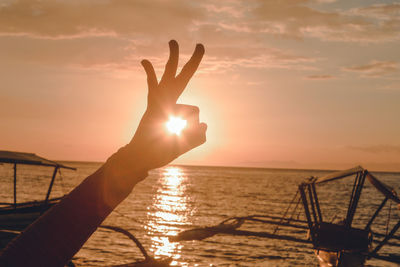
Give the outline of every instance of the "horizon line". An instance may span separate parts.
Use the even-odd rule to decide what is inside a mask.
[[[209,165],[197,164],[199,165],[191,164],[185,164],[174,163],[166,165],[164,167],[171,166],[195,167],[224,168],[231,168],[254,169],[277,170],[285,170],[308,171],[317,171],[330,172],[344,170],[350,168],[339,169],[325,168],[327,169],[321,168],[309,168],[287,167],[273,167],[261,166],[257,166],[223,165]],[[83,163],[92,163],[103,164],[107,161],[87,161],[67,160],[56,160],[54,161],[60,162]],[[370,170],[371,172],[375,172],[393,174],[400,174],[400,170],[395,171],[375,170]],[[355,165],[360,166],[360,163]]]

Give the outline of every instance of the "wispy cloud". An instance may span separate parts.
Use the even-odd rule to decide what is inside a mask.
[[[315,64],[321,59],[286,48],[275,47],[264,40],[264,36],[276,36],[299,39],[307,37],[339,41],[368,41],[375,42],[399,39],[398,22],[400,16],[396,16],[400,4],[370,6],[365,8],[336,11],[322,11],[317,8],[333,1],[327,0],[292,0],[272,1],[252,0],[208,1],[200,2],[179,0],[175,1],[165,1],[161,0],[149,1],[142,0],[136,1],[112,0],[103,1],[33,0],[18,0],[0,4],[0,44],[2,59],[24,61],[48,64],[69,64],[87,67],[102,66],[116,68],[129,68],[136,59],[151,56],[159,68],[166,56],[165,42],[172,38],[177,38],[184,48],[190,44],[182,40],[198,40],[207,44],[207,57],[203,63],[210,64],[202,71],[213,70],[226,71],[239,66],[243,68],[273,68],[303,70],[316,69]],[[347,71],[357,71],[365,75],[377,77],[394,71],[398,67],[390,62],[377,62],[379,66],[373,66],[375,70],[363,70],[353,66],[346,68]],[[333,79],[332,75],[310,75],[306,79],[321,80]],[[21,44],[25,45],[17,50]]]
[[[84,1],[16,0],[0,7],[0,34],[17,35],[26,35],[49,38],[65,38],[78,37],[84,35],[148,34],[165,35],[171,32],[183,34],[192,23],[203,16],[203,10],[194,6],[188,1],[181,0],[173,1],[163,1],[159,0],[153,1],[129,1],[119,0],[97,1]]]
[[[184,0],[168,1],[157,0],[153,1],[140,0],[136,1],[113,0],[103,1],[84,1],[19,0],[0,5],[0,34],[31,35],[49,38],[65,38],[78,37],[82,35],[104,35],[155,34],[164,36],[171,34],[187,35],[198,23],[209,22],[219,24],[238,32],[253,32],[284,36],[291,38],[303,38],[309,36],[326,40],[349,41],[364,41],[375,42],[400,39],[399,27],[400,23],[400,4],[383,4],[345,10],[326,11],[317,8],[325,3],[331,1],[297,0],[265,1],[261,0],[247,1],[242,0],[213,2],[209,1],[198,3]]]
[[[81,38],[63,40],[59,39],[50,39],[32,38],[20,36],[9,36],[7,37],[2,37],[0,44],[0,55],[3,63],[14,62],[34,63],[39,64],[60,66],[61,65],[78,65],[84,67],[91,67],[105,65],[112,65],[115,67],[120,64],[124,64],[130,61],[129,54],[136,52],[132,46],[132,42],[128,40],[103,36],[96,36]]]
[[[398,12],[398,5],[386,5],[374,6],[362,9],[327,11],[322,11],[313,6],[314,1],[306,0],[260,1],[258,6],[252,10],[258,22],[253,27],[270,34],[280,35],[290,38],[299,38],[312,37],[327,40],[353,42],[379,42],[400,39],[399,30],[400,21],[399,16],[391,16],[390,14]],[[377,14],[385,14],[388,16],[377,16]]]
[[[374,77],[379,77],[384,76],[390,74],[399,70],[398,65],[398,63],[394,61],[373,61],[369,63],[362,65],[358,65],[342,68],[346,71],[357,72],[365,76]]]
[[[145,35],[135,34],[128,35],[120,34],[110,34],[94,35],[87,32],[82,32],[78,35],[73,35],[67,38],[62,29],[51,37],[34,33],[22,35],[1,35],[0,54],[3,62],[16,61],[39,64],[62,65],[70,65],[87,68],[130,69],[138,64],[139,59],[144,58],[151,59],[156,68],[163,68],[167,56],[166,41],[170,38],[164,38],[162,42],[156,41],[159,36],[152,34]],[[193,45],[184,40],[198,39],[207,44],[207,55],[202,65],[202,72],[215,71],[224,72],[233,70],[237,68],[253,68],[312,69],[312,65],[317,59],[301,55],[296,51],[271,47],[259,42],[252,42],[254,36],[230,31],[225,30],[219,23],[204,23],[194,26],[192,38],[183,39],[182,47],[189,47]],[[182,63],[190,51],[182,53]]]
[[[207,61],[222,70],[227,70],[233,67],[268,69],[272,68],[285,69],[309,70],[314,68],[309,65],[317,60],[317,59],[299,55],[287,50],[283,50],[270,47],[255,46],[253,47],[245,47],[229,46],[223,47],[210,45],[208,49],[209,56],[207,57]]]
[[[305,77],[307,78],[305,79],[314,80],[328,80],[336,78],[335,76],[331,75],[310,75]]]
[[[366,152],[371,153],[393,153],[400,154],[400,145],[389,145],[381,144],[381,145],[353,146],[348,146],[349,149],[354,150]]]
[[[366,7],[351,9],[349,12],[357,15],[369,17],[373,17],[385,20],[400,20],[399,18],[400,14],[400,3],[392,3],[388,4],[379,4],[371,5]]]

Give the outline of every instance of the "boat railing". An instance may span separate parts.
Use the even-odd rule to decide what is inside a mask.
[[[28,206],[36,204],[41,205],[46,200],[33,200],[35,201],[30,201],[18,203],[8,202],[0,202],[0,206],[9,207],[17,207]],[[60,200],[65,196],[60,196],[62,197],[58,197],[49,199],[49,202],[55,202]]]

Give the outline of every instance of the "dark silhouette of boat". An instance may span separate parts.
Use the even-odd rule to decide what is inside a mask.
[[[57,162],[49,160],[31,153],[7,151],[0,151],[0,163],[12,164],[14,172],[13,179],[13,202],[0,202],[0,249],[4,248],[9,242],[28,226],[32,223],[48,209],[60,201],[64,197],[50,198],[51,192],[59,169],[63,168],[66,169],[76,170],[75,168],[67,166]],[[53,168],[53,173],[48,186],[47,192],[43,199],[39,201],[17,202],[17,166],[21,164],[39,166],[45,166]],[[144,255],[144,259],[131,263],[119,265],[113,265],[113,267],[169,267],[172,260],[171,258],[156,259],[149,255],[139,241],[131,234],[127,231],[121,228],[113,226],[99,226],[114,231],[124,234],[134,241]],[[66,266],[75,266],[71,260]]]
[[[309,230],[311,242],[321,266],[364,266],[366,259],[375,258],[400,264],[398,256],[390,255],[378,254],[382,247],[386,245],[399,247],[400,245],[396,243],[389,243],[389,240],[399,239],[394,235],[400,226],[400,220],[395,224],[391,230],[385,233],[373,232],[372,227],[373,223],[388,200],[392,201],[397,204],[400,204],[400,200],[393,188],[386,185],[365,169],[359,166],[345,171],[337,172],[321,178],[312,178],[308,181],[304,182],[299,185],[299,190]],[[346,216],[341,220],[335,223],[327,221],[322,214],[316,188],[319,185],[350,177],[354,177],[354,181]],[[358,226],[354,228],[353,223],[364,184],[367,179],[371,185],[384,197],[381,203],[363,227]]]
[[[173,237],[169,241],[200,240],[219,234],[224,234],[248,236],[255,236],[301,243],[306,244],[311,244],[321,266],[338,266],[342,267],[349,266],[354,267],[363,266],[367,260],[373,258],[400,264],[400,254],[392,252],[400,248],[400,236],[395,235],[400,226],[399,216],[388,216],[386,224],[386,232],[379,232],[380,227],[374,228],[375,221],[386,204],[394,202],[399,210],[400,206],[400,200],[393,188],[380,181],[363,167],[359,166],[348,170],[335,172],[321,178],[311,177],[300,184],[295,195],[283,216],[265,215],[252,215],[244,217],[232,217],[215,226],[197,228],[184,231]],[[320,202],[317,192],[317,187],[323,184],[330,183],[343,179],[350,179],[354,179],[346,214],[338,221],[328,220],[326,215],[322,211],[324,207]],[[355,217],[362,190],[365,186],[366,179],[383,199],[370,216],[362,214],[356,218],[364,219],[354,224]],[[272,232],[257,232],[237,229],[246,221],[262,223],[276,226]],[[230,227],[220,227],[231,220],[241,223]],[[303,207],[303,219],[293,216],[301,213],[301,202]],[[390,252],[381,252],[383,247],[391,248]],[[390,230],[389,224],[391,218],[394,223]],[[285,230],[285,234],[278,234],[279,229]],[[392,208],[389,204],[389,215]],[[303,234],[303,238],[299,237],[299,233]],[[336,199],[329,199],[333,203]]]
[[[75,170],[75,168],[69,167],[54,161],[49,160],[32,153],[5,151],[0,151],[0,163],[9,164],[13,165],[13,177],[13,202],[0,202],[0,248],[3,248],[8,242],[22,231],[48,209],[59,201],[63,197],[54,198],[50,198],[51,193],[55,179],[59,169],[63,168],[68,169]],[[41,166],[45,166],[53,168],[53,173],[45,196],[43,196],[43,200],[38,201],[20,202],[17,201],[17,175],[18,166],[23,164],[26,165]]]

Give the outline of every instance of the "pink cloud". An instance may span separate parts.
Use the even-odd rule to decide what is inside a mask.
[[[166,35],[167,29],[171,31],[183,34],[193,21],[200,19],[203,15],[203,10],[194,7],[187,1],[180,0],[176,1],[129,1],[119,0],[97,1],[86,1],[18,0],[9,3],[0,7],[0,34],[17,35],[21,34],[51,38],[65,38],[78,37],[82,35],[146,34],[151,33],[161,35]]]
[[[357,72],[365,76],[374,77],[379,77],[394,73],[395,72],[399,70],[398,65],[398,63],[394,61],[371,61],[370,63],[362,65],[357,65],[344,68],[343,69],[343,70],[353,72]]]
[[[306,79],[313,80],[328,80],[336,78],[334,77],[336,76],[328,75],[310,75],[306,77]]]
[[[280,1],[259,1],[259,5],[252,11],[258,20],[253,24],[253,28],[267,33],[284,36],[290,38],[299,38],[312,37],[326,40],[337,41],[360,42],[379,42],[400,39],[398,27],[400,25],[398,17],[393,16],[382,18],[375,15],[378,12],[387,14],[398,8],[397,5],[379,6],[379,10],[372,11],[362,10],[322,11],[312,6],[313,1],[309,0],[284,0]],[[370,8],[378,8],[374,6]]]
[[[378,145],[360,146],[348,146],[348,148],[352,150],[356,150],[371,153],[391,153],[400,154],[400,146],[392,145],[385,145],[381,144],[383,145]]]

